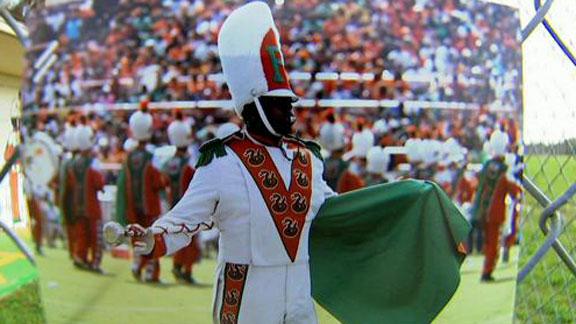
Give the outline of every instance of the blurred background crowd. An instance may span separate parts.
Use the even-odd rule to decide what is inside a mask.
[[[366,164],[352,163],[359,159],[366,159],[369,150],[374,147],[387,148],[387,160],[383,172],[389,172],[387,182],[409,177],[435,180],[439,164],[448,165],[453,161],[439,151],[429,153],[434,155],[429,157],[409,151],[407,143],[418,141],[430,143],[455,143],[458,148],[458,170],[454,169],[454,173],[470,164],[472,172],[479,171],[478,167],[490,157],[490,151],[486,145],[492,133],[498,130],[506,133],[509,139],[508,153],[520,155],[521,139],[518,121],[519,113],[495,113],[480,109],[476,111],[420,109],[406,113],[403,109],[345,108],[308,109],[300,108],[296,110],[297,121],[294,126],[298,137],[319,142],[323,146],[325,158],[329,158],[336,151],[341,151],[343,160],[352,165],[351,170],[362,177],[367,176]],[[135,143],[131,140],[128,121],[132,111],[121,110],[112,112],[68,113],[44,113],[26,116],[21,134],[26,138],[32,138],[37,131],[45,132],[59,144],[65,141],[65,130],[73,124],[78,125],[81,120],[94,130],[95,144],[93,152],[107,166],[106,177],[108,183],[115,183],[118,165],[124,162],[126,155]],[[231,110],[215,109],[176,110],[152,110],[154,129],[149,146],[150,151],[169,145],[167,128],[177,114],[183,114],[185,123],[191,128],[192,142],[188,149],[193,162],[198,158],[201,144],[216,137],[222,137],[230,128],[241,128],[241,121]],[[426,175],[417,173],[417,165],[428,170]]]
[[[307,99],[376,99],[454,101],[493,105],[500,108],[517,109],[521,108],[521,59],[517,13],[503,6],[493,6],[480,1],[434,0],[393,1],[389,0],[288,1],[278,0],[271,4],[281,35],[285,59],[297,94]],[[31,72],[26,78],[23,94],[26,109],[80,106],[84,104],[108,104],[120,102],[139,102],[144,96],[156,101],[184,101],[228,99],[229,94],[220,74],[221,69],[217,53],[217,35],[224,18],[235,8],[246,1],[201,0],[115,0],[103,2],[89,0],[68,4],[68,10],[46,8],[36,12],[29,25],[34,46],[28,53],[28,65],[32,65],[50,43],[56,40],[59,44],[55,52],[58,58],[42,80],[33,80]]]

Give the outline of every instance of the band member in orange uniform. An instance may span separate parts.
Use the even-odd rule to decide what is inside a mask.
[[[66,232],[69,254],[69,255],[72,260],[76,260],[75,253],[75,221],[71,210],[74,204],[72,199],[73,191],[67,184],[68,173],[69,173],[78,149],[76,137],[77,126],[74,119],[65,125],[65,129],[63,137],[63,145],[66,151],[61,161],[58,190],[57,192],[58,198],[58,205],[61,211],[63,222]]]
[[[494,281],[492,274],[495,268],[499,253],[501,229],[506,219],[506,208],[505,199],[508,194],[514,197],[521,195],[521,187],[512,180],[507,177],[507,168],[504,159],[509,140],[506,134],[496,129],[491,136],[489,146],[494,157],[485,163],[480,175],[479,185],[475,200],[474,213],[474,218],[484,229],[484,237],[485,241],[484,248],[485,259],[481,281],[486,282]]]
[[[147,145],[152,136],[153,122],[152,116],[147,110],[147,102],[142,102],[140,110],[136,112],[130,117],[129,124],[132,138],[139,143],[128,155],[121,171],[118,181],[119,192],[117,206],[125,206],[124,210],[117,210],[117,217],[125,217],[126,221],[144,226],[150,226],[158,218],[161,213],[160,193],[166,186],[163,174],[161,172],[161,165],[155,165],[152,153],[147,150]],[[140,281],[142,276],[142,270],[147,267],[146,282],[159,283],[160,269],[160,262],[155,259],[145,258],[135,255],[132,270],[133,276]]]
[[[345,161],[343,158],[345,146],[345,128],[341,123],[337,122],[333,113],[329,113],[326,118],[326,122],[320,127],[320,141],[329,154],[324,162],[324,177],[331,188],[337,192],[341,192],[350,191],[364,186],[362,179],[357,175],[353,174],[349,169],[350,165],[350,161]]]
[[[34,242],[37,255],[43,255],[42,246],[42,216],[40,211],[39,200],[36,196],[32,184],[28,183],[25,187],[26,191],[26,200],[31,224],[31,228],[32,238]]]
[[[76,221],[75,226],[75,265],[82,268],[86,268],[95,272],[102,273],[101,267],[103,242],[102,237],[102,211],[96,194],[104,188],[104,178],[100,171],[99,161],[93,157],[92,150],[94,145],[93,132],[89,126],[84,125],[80,125],[76,131],[76,140],[80,153],[71,163],[68,173],[69,188],[73,188],[72,195],[72,200],[73,204],[71,209]]]
[[[171,209],[181,199],[189,184],[193,177],[195,170],[191,164],[190,156],[187,151],[191,137],[191,130],[189,125],[182,121],[182,115],[179,111],[176,115],[176,120],[171,123],[168,128],[168,135],[171,145],[176,146],[177,150],[175,156],[168,161],[164,166],[163,170],[169,181],[169,200]],[[173,267],[172,272],[177,280],[192,284],[196,283],[192,275],[192,270],[193,264],[199,260],[201,254],[198,235],[195,235],[188,246],[176,252],[173,258]]]

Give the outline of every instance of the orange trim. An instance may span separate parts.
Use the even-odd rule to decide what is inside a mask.
[[[299,148],[295,153],[291,168],[291,178],[290,187],[287,189],[285,184],[271,157],[265,147],[254,143],[248,139],[238,140],[234,139],[227,143],[240,159],[249,172],[260,191],[269,211],[289,258],[294,262],[299,248],[300,238],[311,203],[312,187],[312,158],[309,151]]]
[[[18,223],[20,220],[20,203],[19,205],[20,199],[19,191],[18,176],[18,171],[11,170],[9,176],[11,196],[11,202],[13,221]]]
[[[220,312],[220,323],[233,324],[238,323],[238,320],[243,293],[244,288],[246,281],[249,265],[226,263],[224,271],[224,286],[222,296],[222,302]]]
[[[458,245],[457,250],[462,254],[467,255],[468,253],[468,251],[466,247],[463,242],[460,242]]]
[[[153,236],[155,241],[154,247],[150,255],[151,258],[156,259],[161,257],[165,255],[167,251],[165,241],[162,234],[158,234]]]
[[[291,90],[289,81],[289,77],[285,68],[284,62],[279,43],[272,28],[270,28],[263,39],[260,50],[261,60],[268,87],[268,91],[283,89]]]

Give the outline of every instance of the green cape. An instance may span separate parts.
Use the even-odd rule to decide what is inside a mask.
[[[376,186],[330,198],[323,206],[312,225],[310,240],[310,259],[313,295],[316,301],[342,323],[429,323],[439,314],[455,292],[460,282],[460,266],[465,257],[462,244],[471,228],[458,209],[435,183],[410,180]]]
[[[126,173],[123,165],[119,173],[117,181],[116,204],[116,211],[115,220],[124,226],[127,225],[126,212],[127,207],[126,196]]]

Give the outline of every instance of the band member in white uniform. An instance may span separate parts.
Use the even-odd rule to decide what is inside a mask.
[[[225,138],[213,140],[202,147],[195,175],[183,197],[175,207],[155,222],[150,228],[165,229],[165,234],[152,235],[151,231],[136,224],[128,227],[139,236],[134,243],[138,252],[153,258],[172,253],[188,245],[194,233],[217,226],[220,231],[220,249],[214,303],[214,323],[297,323],[308,324],[317,322],[310,286],[308,243],[310,225],[326,198],[335,195],[322,178],[323,168],[319,145],[291,136],[294,119],[292,104],[298,99],[291,89],[280,48],[279,37],[268,5],[262,2],[252,2],[234,11],[226,20],[220,32],[218,44],[224,74],[232,95],[236,111],[244,120],[244,129]],[[167,228],[181,227],[181,233],[168,232]]]

